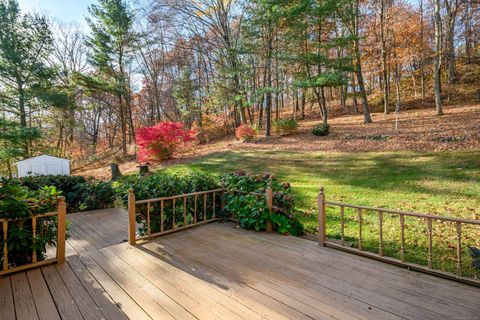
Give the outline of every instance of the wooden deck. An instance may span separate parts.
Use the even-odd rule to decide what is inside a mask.
[[[319,247],[317,243],[304,239],[242,230],[229,223],[215,223],[168,235],[132,247],[125,243],[127,226],[125,212],[112,210],[95,213],[72,215],[71,238],[68,242],[71,253],[66,264],[46,267],[0,278],[0,319],[259,319],[480,319],[480,289],[438,278],[401,269],[375,261],[331,249]],[[91,232],[90,226],[98,231]]]

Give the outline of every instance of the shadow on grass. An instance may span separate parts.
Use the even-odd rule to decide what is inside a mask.
[[[384,191],[404,193],[423,193],[431,195],[445,196],[476,197],[480,191],[480,152],[408,153],[376,153],[354,154],[336,153],[328,154],[296,152],[270,151],[264,152],[256,151],[254,152],[221,152],[212,154],[197,162],[182,166],[192,171],[205,171],[218,175],[229,172],[243,170],[258,172],[268,171],[277,174],[280,179],[285,179],[292,183],[309,184],[318,191],[319,183],[340,185],[380,192]],[[466,188],[457,189],[452,183],[470,185]],[[427,182],[434,182],[435,187]]]

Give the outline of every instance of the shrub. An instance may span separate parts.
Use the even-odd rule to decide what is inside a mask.
[[[298,124],[296,120],[292,119],[282,119],[275,121],[272,123],[272,127],[274,131],[280,135],[288,135],[292,134],[296,132],[298,128]]]
[[[37,261],[45,260],[48,245],[56,245],[57,227],[57,221],[56,217],[37,218],[36,237],[33,237],[32,221],[29,217],[39,214],[56,211],[59,192],[53,187],[43,187],[36,190],[30,190],[26,187],[21,185],[18,180],[0,180],[0,218],[14,219],[21,218],[9,222],[7,236],[9,268],[24,265],[32,262],[33,253],[35,250],[37,257]],[[1,233],[3,236],[3,229]]]
[[[241,227],[248,229],[265,230],[268,219],[272,222],[274,230],[283,234],[299,235],[303,234],[303,227],[297,218],[291,187],[289,183],[281,183],[272,175],[267,173],[263,174],[254,174],[241,171],[230,174],[224,175],[221,180],[229,191],[226,202],[226,210],[233,214],[239,221]],[[273,192],[273,211],[271,217],[266,204],[265,197],[263,196],[248,194],[244,192],[264,194],[269,184],[271,185]],[[242,191],[242,194],[234,191]]]
[[[256,136],[256,132],[254,128],[246,124],[243,124],[236,128],[235,133],[237,139],[243,141],[247,141],[251,140]]]
[[[47,175],[40,175],[36,176],[25,177],[18,180],[21,185],[26,187],[30,190],[39,190],[47,186],[53,186],[65,196],[66,200],[68,213],[80,211],[93,210],[106,208],[112,205],[115,200],[115,193],[110,183],[104,182],[90,178],[85,178],[81,176]]]
[[[143,162],[154,161],[160,161],[169,159],[180,149],[187,146],[196,139],[195,131],[186,129],[182,122],[161,122],[154,126],[137,129],[136,134],[136,141],[139,147],[138,155],[138,159]]]
[[[198,131],[197,137],[199,142],[203,144],[206,143],[207,145],[210,141],[221,138],[233,133],[234,123],[233,125],[232,121],[224,116],[207,115],[202,115],[202,120],[201,127],[198,122],[195,122],[192,127],[197,133]]]
[[[137,200],[157,198],[191,193],[199,191],[218,189],[220,187],[214,178],[206,174],[198,173],[183,175],[173,175],[162,172],[158,172],[143,178],[135,175],[125,176],[120,180],[113,183],[114,189],[125,207],[128,203],[128,193],[130,188],[133,188]],[[151,205],[150,223],[152,232],[160,232],[160,202],[156,202]],[[137,208],[137,221],[141,227],[137,230],[141,236],[147,234],[147,205],[142,206],[140,204]],[[212,218],[213,206],[215,205],[216,216],[222,216],[221,207],[221,198],[218,194],[214,204],[212,195],[208,195],[206,199],[207,213],[207,219]],[[164,229],[170,229],[173,227],[173,201],[164,201]],[[183,213],[184,207],[183,199],[175,202],[175,227],[182,227],[184,223]],[[194,218],[195,196],[187,197],[187,223],[190,223]],[[197,219],[203,219],[204,197],[200,195],[197,199]]]
[[[329,134],[330,125],[328,124],[318,124],[314,126],[312,130],[312,134],[316,136],[328,136]]]

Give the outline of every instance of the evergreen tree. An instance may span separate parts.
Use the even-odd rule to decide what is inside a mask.
[[[91,65],[96,68],[97,79],[87,78],[83,77],[87,85],[99,90],[115,95],[118,101],[118,111],[121,127],[122,148],[123,156],[127,156],[127,132],[129,128],[130,138],[133,139],[134,135],[133,120],[131,114],[131,91],[128,70],[133,58],[133,53],[135,49],[136,35],[133,29],[134,16],[127,4],[124,0],[100,0],[98,5],[93,4],[89,7],[89,11],[92,17],[86,19],[92,31],[87,43],[91,49],[90,60]]]
[[[26,156],[24,148],[25,144],[40,138],[40,132],[38,129],[19,126],[18,123],[0,118],[0,168],[0,172],[6,172],[11,179],[13,173],[12,166],[13,162],[21,159]]]
[[[55,70],[47,66],[46,59],[51,49],[52,41],[51,31],[45,17],[35,14],[22,15],[16,0],[0,0],[0,102],[3,112],[16,119],[23,130],[28,130],[30,123],[29,119],[32,114],[45,104],[50,105],[63,103],[61,96],[56,93],[52,83],[55,74]],[[31,154],[30,147],[32,142],[27,134],[19,143],[23,144],[23,156],[27,157]]]

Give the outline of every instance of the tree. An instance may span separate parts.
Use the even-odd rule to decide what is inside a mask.
[[[22,15],[16,0],[0,0],[0,102],[3,106],[3,111],[9,114],[16,119],[19,119],[19,125],[25,130],[30,127],[29,118],[38,108],[46,103],[47,105],[59,103],[58,98],[55,94],[52,82],[56,71],[46,65],[46,60],[52,48],[52,36],[49,26],[45,17],[35,14]],[[25,158],[30,155],[30,148],[32,141],[27,138],[22,140]]]
[[[340,17],[347,28],[348,28],[349,32],[353,37],[354,64],[355,74],[357,79],[357,83],[359,88],[359,93],[362,101],[362,105],[364,117],[364,124],[371,123],[372,121],[365,85],[362,68],[362,58],[360,46],[360,0],[345,0],[349,8]]]
[[[265,85],[262,91],[265,96],[265,134],[268,139],[271,133],[272,95],[273,90],[272,71],[272,63],[274,52],[274,42],[281,13],[280,10],[280,4],[267,0],[252,0],[247,12],[247,17],[245,23],[247,50],[251,53],[258,54],[264,64],[264,81]]]
[[[242,78],[241,73],[242,67],[239,60],[239,52],[238,48],[244,12],[246,8],[242,0],[209,0],[201,1],[179,0],[155,0],[158,3],[157,14],[162,15],[166,7],[170,9],[172,15],[176,15],[175,23],[182,29],[180,32],[185,33],[192,39],[196,37],[201,38],[205,43],[203,45],[211,50],[210,56],[216,65],[216,74],[218,82],[222,88],[216,88],[222,91],[227,96],[228,104],[233,105],[234,111],[234,119],[237,125],[241,123],[246,123],[245,103],[246,99],[246,95],[243,90]]]
[[[441,12],[440,14],[441,7],[440,0],[434,0],[434,18],[433,16],[434,23],[435,37],[434,41],[435,45],[435,55],[434,78],[434,82],[435,102],[437,115],[439,116],[443,115],[443,111],[441,93],[441,76],[442,54],[442,27]]]
[[[40,138],[40,131],[36,128],[31,128],[19,126],[18,123],[8,120],[4,118],[0,118],[0,162],[10,178],[13,176],[12,163],[20,159],[25,158],[28,154],[25,153],[24,145]]]
[[[84,41],[84,35],[78,25],[60,23],[55,25],[54,32],[53,51],[49,58],[51,66],[56,68],[57,73],[55,84],[65,95],[65,104],[58,108],[59,117],[54,117],[55,128],[58,129],[58,138],[57,147],[63,156],[68,148],[74,143],[74,132],[76,125],[75,114],[81,106],[83,92],[77,80],[77,75],[88,71],[88,63],[87,59],[88,49]]]
[[[87,44],[91,50],[89,60],[91,65],[96,68],[97,78],[96,84],[102,84],[100,89],[111,94],[115,95],[118,101],[118,110],[121,128],[121,139],[122,151],[124,158],[127,154],[127,131],[129,131],[131,140],[134,135],[134,131],[133,120],[131,114],[131,91],[128,70],[133,58],[137,38],[133,28],[134,17],[124,0],[100,0],[98,5],[92,4],[89,8],[89,12],[92,17],[86,19],[92,31],[90,36],[87,40]],[[86,85],[92,85],[92,81],[86,81]]]

